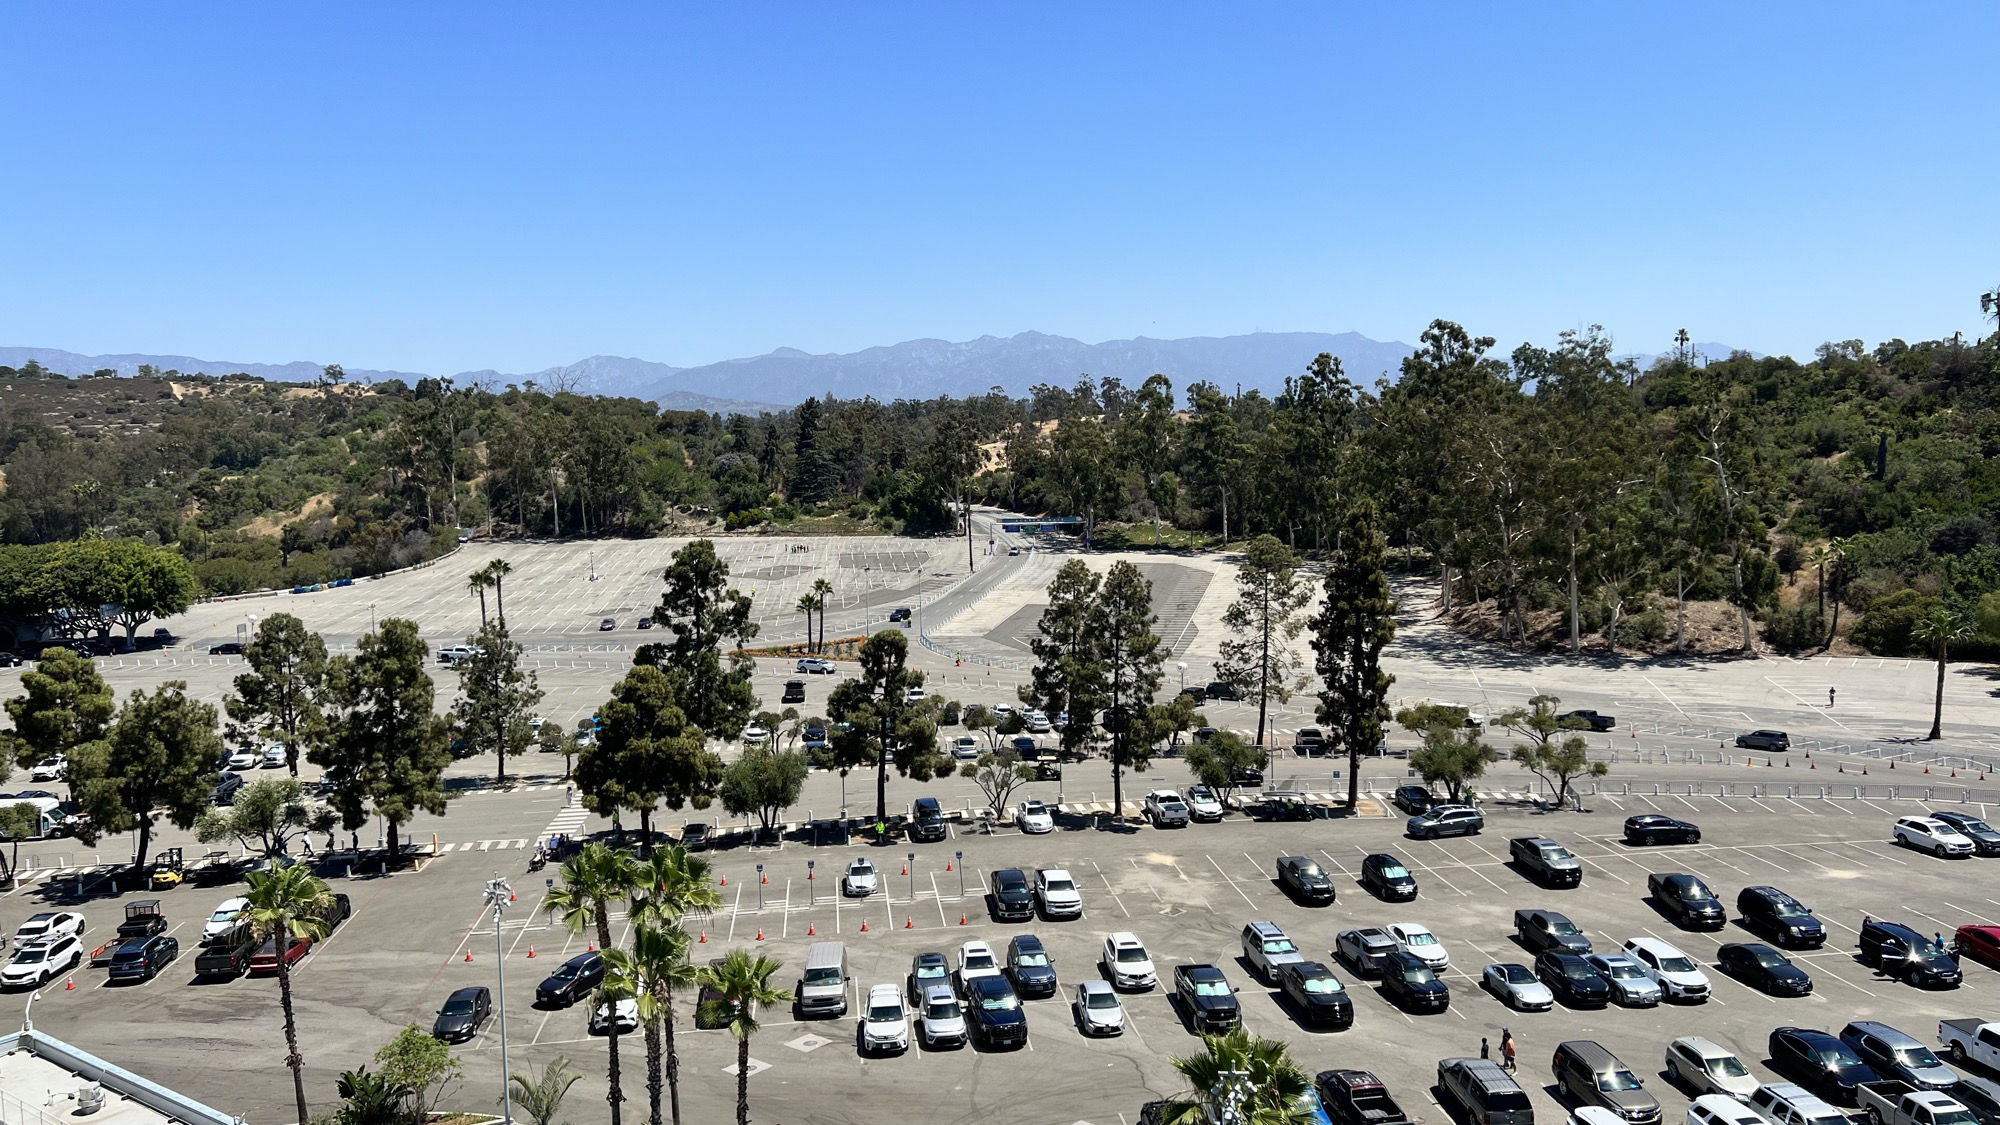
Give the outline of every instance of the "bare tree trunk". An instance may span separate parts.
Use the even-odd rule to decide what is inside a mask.
[[[750,1125],[748,1096],[748,1085],[749,1043],[747,1037],[739,1039],[738,1047],[737,1104],[737,1125]]]
[[[1568,541],[1568,557],[1567,576],[1569,591],[1570,640],[1573,655],[1580,655],[1581,650],[1580,629],[1580,612],[1577,567],[1577,546],[1575,532],[1571,531]]]
[[[1675,572],[1676,578],[1676,626],[1675,649],[1677,653],[1685,653],[1685,594],[1686,586],[1684,569],[1677,567]]]

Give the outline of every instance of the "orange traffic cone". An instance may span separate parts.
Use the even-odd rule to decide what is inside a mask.
[[[907,929],[913,928],[913,920],[907,917],[905,927]]]
[[[720,884],[718,885],[725,886],[729,885],[727,880],[726,875],[720,878]]]
[[[960,925],[964,926],[968,924],[968,916],[962,912]]]
[[[765,940],[763,932],[761,928],[757,931],[755,941],[761,942]]]
[[[815,926],[809,923],[808,936],[816,936],[816,930]]]
[[[1927,765],[1922,772],[1926,775],[1930,775],[1931,771]]]
[[[593,942],[587,943],[587,952],[596,952],[597,948]]]
[[[532,944],[527,954],[527,958],[533,959],[536,955],[534,946]]]
[[[900,874],[904,876],[909,876],[909,869],[906,862],[902,867]]]
[[[868,932],[868,925],[865,920],[861,923],[860,930],[862,932]]]
[[[767,875],[761,877],[761,882],[764,884],[769,884],[769,879]]]
[[[953,870],[953,865],[952,861],[948,861],[947,864],[946,871],[949,872]]]
[[[472,952],[468,949],[465,954],[464,961],[468,963],[472,962],[474,958]]]
[[[705,944],[707,941],[705,928],[699,932],[698,944]]]
[[[66,979],[65,990],[68,991],[73,991],[75,988],[73,974]]]
[[[517,899],[516,893],[510,890],[509,899],[509,903],[515,902]]]

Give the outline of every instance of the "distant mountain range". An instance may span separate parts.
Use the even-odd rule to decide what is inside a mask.
[[[1271,394],[1322,351],[1339,357],[1349,378],[1367,388],[1383,377],[1393,380],[1412,347],[1398,341],[1380,342],[1355,333],[1269,333],[1162,340],[1143,337],[1092,344],[1035,331],[1007,337],[984,336],[970,341],[914,340],[852,353],[815,355],[787,347],[762,355],[685,368],[641,359],[601,355],[526,375],[474,370],[452,376],[458,383],[536,384],[653,401],[664,408],[732,413],[763,413],[813,397],[897,399],[976,395],[995,387],[1019,396],[1037,384],[1072,385],[1080,376],[1115,377],[1133,386],[1156,372],[1172,377],[1178,390],[1203,379],[1231,391],[1257,389]],[[18,368],[32,358],[53,371],[77,376],[108,368],[129,377],[143,365],[184,372],[242,373],[274,381],[306,382],[319,377],[321,364],[302,361],[280,364],[221,362],[173,355],[83,355],[55,349],[0,347],[0,364]],[[414,382],[423,374],[347,368],[349,379],[372,382],[393,379]],[[1725,358],[1733,349],[1722,344],[1697,344],[1696,351],[1709,358]],[[1658,357],[1638,355],[1642,368]]]

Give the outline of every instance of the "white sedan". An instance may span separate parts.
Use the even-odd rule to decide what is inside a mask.
[[[1401,951],[1412,954],[1424,962],[1426,966],[1434,970],[1440,970],[1449,967],[1448,954],[1442,944],[1427,927],[1412,923],[1396,923],[1387,927],[1387,933]]]
[[[86,922],[81,914],[73,912],[43,912],[32,915],[24,921],[16,932],[15,941],[18,945],[41,939],[63,936],[79,937],[85,932]]]
[[[1053,818],[1046,806],[1039,799],[1021,802],[1017,809],[1016,822],[1020,830],[1027,834],[1044,834],[1053,831]]]
[[[227,767],[232,770],[249,770],[257,767],[263,759],[261,750],[246,749],[232,753],[227,760]]]
[[[1121,1035],[1124,1028],[1124,1010],[1118,994],[1110,983],[1100,978],[1089,978],[1078,984],[1073,1005],[1073,1014],[1082,1033],[1092,1037]]]
[[[746,744],[757,745],[764,743],[769,737],[770,732],[763,727],[754,723],[744,729],[742,739]]]
[[[592,1035],[609,1035],[614,1025],[619,1035],[636,1032],[639,1027],[639,1012],[636,998],[627,997],[612,1001],[603,1002],[595,1006],[588,1025],[588,1033]]]
[[[283,743],[273,743],[266,746],[263,751],[261,761],[262,768],[281,768],[287,765],[287,754]]]
[[[858,858],[850,862],[842,879],[842,894],[851,897],[864,897],[878,892],[880,888],[879,876],[872,862],[864,858]]]

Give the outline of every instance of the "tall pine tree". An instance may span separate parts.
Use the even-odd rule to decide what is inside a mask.
[[[1327,565],[1321,608],[1312,621],[1312,646],[1316,654],[1315,669],[1322,683],[1316,717],[1327,730],[1335,752],[1346,751],[1349,767],[1348,805],[1351,812],[1358,806],[1360,755],[1373,752],[1382,740],[1384,723],[1391,717],[1386,698],[1395,678],[1381,669],[1381,654],[1394,636],[1396,604],[1384,570],[1385,541],[1377,527],[1374,505],[1364,500],[1348,508]]]

